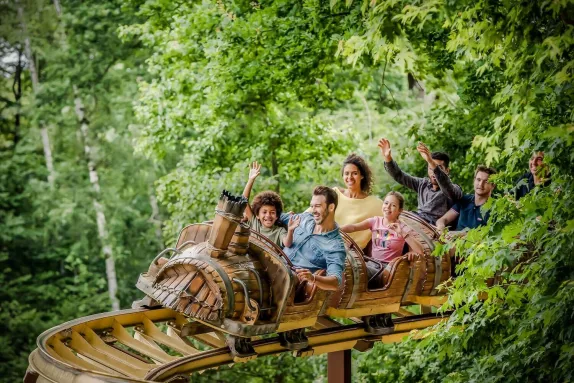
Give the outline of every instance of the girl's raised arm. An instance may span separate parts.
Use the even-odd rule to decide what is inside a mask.
[[[353,232],[366,230],[371,228],[370,218],[365,220],[356,224],[350,224],[344,225],[340,227],[340,230],[346,233],[353,233]]]

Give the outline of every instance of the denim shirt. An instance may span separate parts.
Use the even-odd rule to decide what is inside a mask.
[[[343,240],[339,232],[339,227],[337,224],[334,230],[325,233],[313,234],[315,226],[315,222],[311,213],[307,212],[299,214],[301,220],[299,225],[294,232],[292,246],[283,249],[295,267],[308,269],[313,273],[321,269],[325,269],[328,276],[335,276],[341,286],[345,266],[346,252]],[[279,220],[288,226],[290,215],[283,213]]]

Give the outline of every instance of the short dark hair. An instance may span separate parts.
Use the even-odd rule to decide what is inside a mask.
[[[440,152],[439,151],[435,152],[432,152],[431,154],[431,158],[434,159],[443,161],[444,163],[445,168],[449,168],[450,160],[450,158],[448,154],[444,152]]]
[[[399,202],[399,208],[402,209],[403,209],[404,205],[404,198],[402,194],[400,192],[396,191],[390,191],[385,195],[385,199],[388,196],[393,196],[397,198]]]
[[[475,171],[474,177],[475,175],[475,178],[478,172],[483,172],[488,174],[489,176],[497,173],[496,169],[492,168],[493,167],[488,167],[484,165],[478,165]]]
[[[252,206],[253,213],[257,216],[262,206],[266,205],[275,207],[278,219],[280,217],[283,211],[283,203],[281,198],[279,194],[275,192],[271,191],[265,191],[256,195],[253,201]]]
[[[353,164],[358,168],[360,173],[363,178],[360,183],[361,191],[367,194],[371,194],[372,190],[373,182],[372,172],[370,168],[364,159],[364,158],[354,153],[350,153],[344,161],[341,172],[343,174],[345,166],[349,164]]]
[[[338,197],[336,193],[332,188],[325,186],[318,186],[314,189],[313,194],[314,196],[323,195],[326,199],[327,206],[331,205],[329,204],[334,204],[336,209],[338,205]]]

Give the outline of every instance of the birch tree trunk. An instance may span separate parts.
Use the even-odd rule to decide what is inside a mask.
[[[109,238],[104,208],[100,201],[101,195],[101,191],[94,153],[89,134],[89,124],[85,114],[85,108],[81,97],[76,87],[74,87],[74,100],[75,112],[80,125],[80,135],[83,142],[85,157],[88,165],[89,177],[94,193],[93,205],[96,213],[96,218],[98,231],[98,235],[105,260],[107,284],[108,284],[108,292],[111,303],[112,310],[116,311],[120,309],[119,299],[117,297],[118,286],[112,247]],[[53,2],[58,17],[61,17],[62,11],[59,0],[54,0]],[[67,46],[67,40],[65,31],[61,29],[61,42],[63,48]]]
[[[57,13],[58,17],[60,17],[62,12],[61,6],[59,0],[53,0],[54,5]]]
[[[27,27],[24,15],[24,10],[22,5],[19,0],[16,0],[18,17],[20,21],[22,31],[24,38],[24,53],[28,63],[34,94],[37,94],[40,85],[38,72],[32,51],[30,39],[27,31]],[[48,176],[48,182],[52,190],[54,187],[55,177],[55,173],[48,129],[43,122],[40,122],[40,131]]]
[[[368,103],[364,95],[360,92],[356,92],[357,95],[363,104],[364,107],[367,114],[369,129],[369,136],[371,141],[373,141],[372,119]]]
[[[152,214],[149,220],[154,224],[155,228],[155,234],[158,241],[161,246],[163,246],[163,237],[161,227],[162,223],[160,215],[159,207],[153,186],[151,184],[148,191],[151,209],[152,209]]]
[[[101,196],[101,191],[97,169],[95,163],[93,148],[90,141],[89,132],[89,126],[82,100],[75,89],[76,94],[74,99],[76,115],[80,123],[80,130],[84,145],[84,152],[88,165],[89,177],[95,196],[93,200],[93,205],[95,210],[98,230],[98,234],[105,260],[108,289],[109,296],[113,310],[120,310],[119,301],[117,297],[117,291],[118,287],[115,266],[115,261],[113,257],[112,247],[109,240],[104,209],[99,200]]]

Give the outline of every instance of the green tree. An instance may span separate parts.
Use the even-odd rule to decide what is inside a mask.
[[[117,29],[121,24],[138,20],[134,10],[107,11],[120,8],[120,3],[62,3],[65,16],[60,20],[52,1],[22,1],[2,4],[2,35],[1,126],[0,153],[2,165],[0,169],[2,202],[0,206],[2,237],[0,244],[3,290],[1,296],[3,306],[0,311],[3,350],[1,355],[0,380],[8,382],[20,380],[24,374],[28,355],[35,346],[35,339],[45,329],[74,318],[109,310],[104,263],[93,204],[94,196],[74,105],[74,87],[82,92],[85,112],[90,124],[90,139],[96,144],[94,153],[101,189],[100,200],[105,209],[109,239],[116,260],[120,303],[124,308],[141,295],[134,286],[138,273],[146,268],[153,256],[163,246],[156,232],[157,226],[150,218],[154,209],[150,202],[150,186],[162,169],[162,163],[154,164],[133,154],[132,142],[137,126],[133,118],[132,102],[137,89],[136,78],[142,75],[145,52],[140,45],[120,42]],[[50,185],[40,130],[42,126],[48,127],[56,177]],[[34,89],[29,64],[24,54],[25,36],[29,36],[38,70],[38,88]],[[18,4],[22,7],[27,34],[21,34]],[[63,31],[76,38],[62,40]]]
[[[495,164],[504,171],[497,179],[497,187],[503,191],[510,188],[516,175],[525,170],[529,155],[534,150],[545,150],[552,173],[552,186],[533,193],[517,203],[509,196],[499,198],[490,204],[492,219],[487,226],[471,233],[458,243],[459,253],[466,258],[460,268],[464,275],[455,281],[446,308],[456,309],[451,321],[421,342],[411,341],[396,346],[379,346],[359,363],[361,379],[368,381],[568,381],[572,379],[572,283],[573,267],[571,234],[572,152],[572,14],[567,2],[535,3],[480,1],[472,4],[440,2],[414,4],[403,2],[386,2],[374,5],[363,4],[366,18],[362,29],[344,43],[343,54],[351,60],[366,54],[377,55],[376,46],[387,51],[390,61],[412,56],[418,77],[455,78],[459,99],[453,104],[437,103],[424,126],[413,126],[413,132],[422,139],[456,154],[455,166],[459,167],[461,176],[469,181],[476,163]],[[485,281],[500,270],[507,287],[486,288]],[[439,69],[428,64],[433,61],[452,63]],[[482,293],[488,294],[485,301],[478,300]],[[395,43],[380,45],[381,39]],[[395,28],[389,35],[389,23]]]

